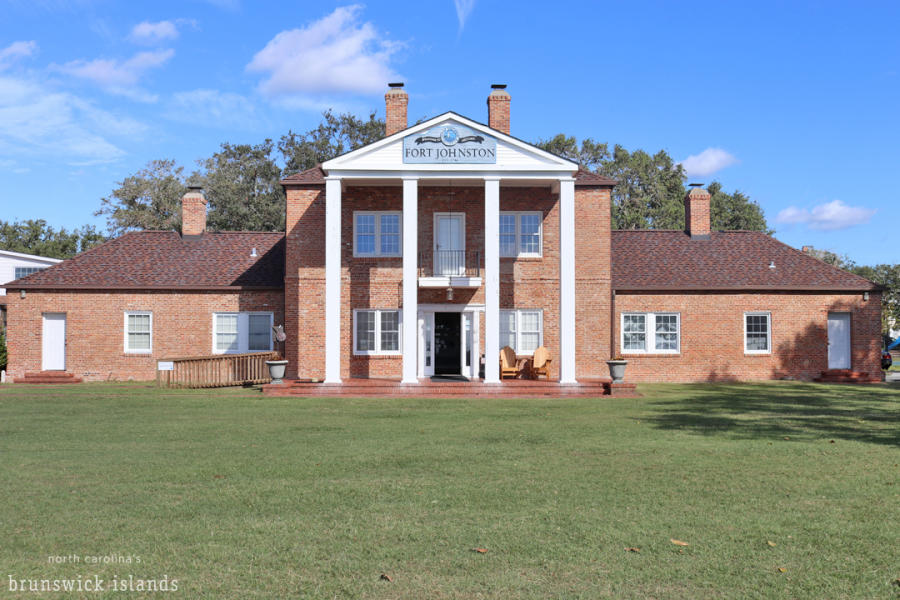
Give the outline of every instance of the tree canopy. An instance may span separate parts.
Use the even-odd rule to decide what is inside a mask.
[[[574,137],[559,134],[550,139],[539,141],[537,145],[545,150],[579,164],[583,168],[616,179],[618,183],[612,192],[612,218],[614,229],[684,229],[685,174],[681,165],[676,163],[664,149],[652,155],[642,150],[629,151],[617,144],[610,153],[608,144],[595,142],[591,137],[578,142]],[[723,190],[721,183],[714,181],[707,186],[711,197],[711,225],[713,230],[751,230],[772,233],[758,204],[739,191],[728,193]]]
[[[65,259],[98,245],[106,240],[105,236],[96,230],[94,226],[88,225],[69,231],[64,228],[57,230],[50,226],[42,219],[10,222],[0,220],[0,249],[51,258]]]

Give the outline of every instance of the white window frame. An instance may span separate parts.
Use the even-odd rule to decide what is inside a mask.
[[[402,257],[403,253],[403,224],[402,211],[353,211],[353,256],[362,258],[383,257]],[[386,215],[393,215],[399,217],[399,236],[400,240],[398,253],[394,254],[381,254],[381,218]],[[359,253],[357,247],[357,215],[375,216],[375,236],[374,253]]]
[[[543,336],[544,332],[543,315],[543,309],[515,308],[517,309],[500,309],[500,321],[503,322],[504,313],[515,313],[515,346],[513,349],[519,356],[522,345],[521,334],[523,333],[521,325],[522,320],[521,313],[526,312],[531,313],[533,312],[538,313],[539,337],[538,344],[535,349],[543,346]]]
[[[270,311],[247,311],[243,312],[235,311],[220,311],[212,313],[212,354],[234,354],[272,352],[274,342],[271,329],[274,322],[274,313]],[[238,338],[238,348],[235,350],[217,350],[216,338],[217,330],[217,317],[221,315],[238,315],[238,326],[237,330]],[[269,348],[264,350],[249,350],[249,315],[264,315],[269,317]]]
[[[500,215],[511,215],[515,217],[515,247],[516,249],[514,254],[503,254],[501,249],[501,258],[541,258],[543,250],[543,212],[539,211],[500,211]],[[525,215],[533,215],[538,217],[539,228],[538,231],[538,253],[530,253],[522,252],[521,247],[521,217]],[[499,229],[499,218],[498,220],[498,227]],[[498,237],[500,234],[498,228]]]
[[[620,319],[620,333],[619,346],[621,354],[641,354],[645,355],[666,354],[681,354],[681,312],[671,311],[645,312],[639,311],[621,312]],[[625,349],[625,316],[643,315],[645,319],[645,345],[644,349]],[[675,316],[677,320],[676,323],[676,349],[656,349],[656,325],[655,321],[657,316]]]
[[[748,311],[743,314],[742,320],[743,322],[743,341],[744,353],[747,355],[768,355],[772,354],[772,327],[773,327],[771,311]],[[747,316],[764,316],[767,320],[767,350],[752,350],[748,348],[747,325]]]
[[[403,312],[400,308],[394,309],[384,309],[362,308],[353,310],[352,329],[353,356],[395,356],[402,355],[403,347]],[[357,315],[361,312],[371,312],[375,313],[375,350],[360,351],[357,347]],[[381,315],[385,312],[394,312],[398,313],[398,350],[394,351],[387,351],[381,350]]]
[[[123,328],[124,334],[124,342],[123,346],[125,354],[152,354],[153,350],[153,313],[150,311],[124,311],[124,324]],[[149,349],[129,349],[129,335],[128,320],[131,315],[139,316],[148,315],[150,318],[150,340]]]

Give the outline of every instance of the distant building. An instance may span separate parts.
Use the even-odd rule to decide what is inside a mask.
[[[62,260],[4,250],[0,250],[0,321],[5,331],[6,323],[6,309],[7,305],[6,290],[2,285],[25,276],[61,262]]]

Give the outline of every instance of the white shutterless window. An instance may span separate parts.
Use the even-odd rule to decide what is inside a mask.
[[[519,355],[533,354],[536,349],[542,345],[543,328],[542,323],[542,310],[519,309],[517,310],[500,310],[500,347],[509,346]]]
[[[401,312],[398,310],[358,309],[353,311],[353,351],[355,355],[400,355]]]
[[[500,212],[499,219],[500,257],[542,257],[542,224],[543,212]]]
[[[263,352],[272,350],[272,336],[273,312],[234,312],[230,313],[213,313],[213,354]]]
[[[356,211],[353,215],[353,257],[402,257],[402,241],[401,230],[402,212],[386,212]]]
[[[152,313],[148,311],[126,311],[124,314],[124,347],[125,353],[144,354],[148,354],[152,353]]]
[[[772,346],[771,316],[771,312],[749,312],[744,314],[744,348],[745,354],[770,354]]]
[[[680,313],[622,313],[621,318],[621,333],[620,346],[622,354],[648,353],[653,354],[676,354],[680,352]]]

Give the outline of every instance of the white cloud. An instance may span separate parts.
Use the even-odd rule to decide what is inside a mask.
[[[683,166],[688,177],[706,177],[720,170],[737,163],[737,158],[723,149],[710,147],[698,154],[689,156],[680,163]]]
[[[360,23],[359,16],[362,6],[339,7],[329,15],[302,28],[279,32],[262,50],[255,55],[247,67],[249,72],[267,73],[268,77],[260,84],[260,91],[271,98],[346,92],[355,93],[375,93],[384,89],[387,82],[400,79],[390,66],[390,58],[402,44],[384,39],[370,22]]]
[[[793,206],[781,210],[776,217],[776,222],[786,224],[805,224],[812,230],[830,231],[848,228],[857,225],[868,223],[877,210],[859,206],[855,207],[846,205],[839,199],[813,207],[811,211]]]
[[[455,7],[458,19],[460,33],[464,28],[467,20],[473,9],[475,4],[475,0],[454,0]]]
[[[259,124],[261,119],[257,113],[254,103],[242,95],[210,89],[198,89],[192,91],[180,92],[173,95],[168,104],[165,116],[171,120],[209,127],[233,129],[255,129]]]
[[[16,41],[0,51],[0,71],[5,69],[18,59],[31,56],[36,52],[38,47],[36,41]]]
[[[136,87],[139,80],[147,70],[160,67],[175,55],[173,49],[140,52],[125,61],[113,59],[95,59],[91,61],[79,60],[71,61],[63,65],[51,65],[51,69],[59,71],[75,77],[91,81],[99,85],[108,92],[129,97],[136,100],[150,102],[155,101],[157,97]]]
[[[143,125],[129,118],[124,118],[98,108],[93,104],[69,93],[53,90],[41,82],[9,77],[0,77],[0,157],[15,158],[30,156],[71,164],[96,164],[114,161],[126,153],[108,138],[131,138],[146,131]]]
[[[148,21],[141,22],[133,27],[129,37],[134,42],[142,44],[155,44],[167,40],[176,39],[179,34],[176,24],[171,21],[165,20],[153,23]]]

